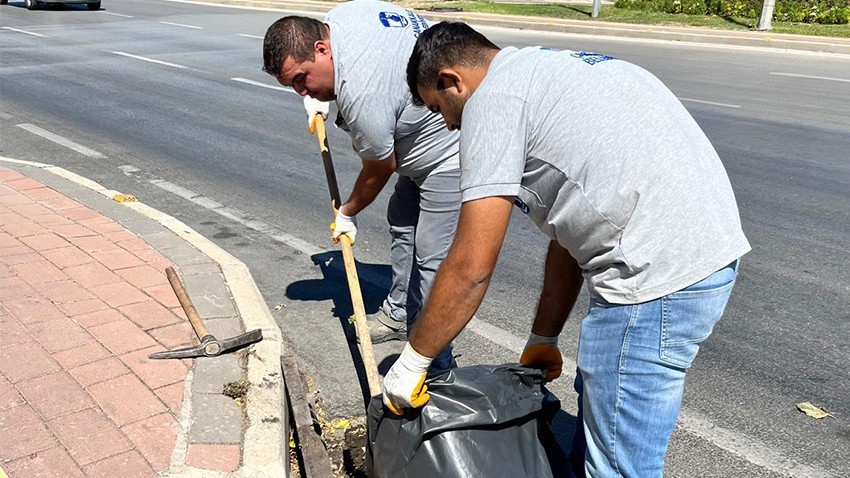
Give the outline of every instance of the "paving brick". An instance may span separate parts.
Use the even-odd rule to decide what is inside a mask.
[[[37,181],[33,179],[25,177],[25,178],[18,179],[10,181],[5,181],[4,184],[5,186],[20,192],[28,190],[36,189],[45,187],[44,185]]]
[[[25,402],[23,398],[16,389],[10,382],[0,375],[0,411],[24,404]]]
[[[102,265],[96,262],[92,263],[69,267],[63,271],[76,282],[82,286],[90,289],[97,286],[114,283],[122,280],[118,276]]]
[[[134,450],[122,454],[110,457],[84,467],[88,477],[93,478],[113,478],[117,477],[126,478],[158,478],[158,475],[138,452]]]
[[[35,284],[35,288],[44,296],[55,304],[61,304],[86,300],[95,298],[94,294],[80,286],[70,280],[50,282]]]
[[[215,470],[225,472],[232,472],[239,468],[241,457],[241,450],[239,445],[189,444],[187,454],[187,465],[208,470]]]
[[[0,348],[0,369],[12,383],[16,383],[60,370],[59,364],[51,358],[49,354],[35,341]]]
[[[20,299],[37,295],[37,291],[33,287],[23,280],[15,276],[9,277],[0,278],[0,301],[3,301],[15,299]]]
[[[182,322],[168,326],[146,331],[150,335],[167,349],[191,345],[195,336],[195,334],[189,323],[185,322]]]
[[[27,220],[26,218],[10,211],[0,204],[0,212],[0,229],[4,229],[6,225],[14,223],[22,222]]]
[[[86,478],[82,471],[71,458],[65,450],[60,447],[55,447],[24,457],[3,465],[10,477],[35,478]]]
[[[221,394],[200,394],[194,393],[192,399],[192,414],[188,439],[189,443],[228,444],[241,443],[242,421],[242,407],[233,400]]]
[[[126,241],[130,241],[139,238],[136,235],[126,230],[117,231],[104,234],[104,237],[115,243]]]
[[[66,317],[42,322],[33,323],[26,326],[35,339],[48,351],[52,353],[79,347],[87,344],[94,343],[95,339],[70,318]]]
[[[48,187],[42,185],[42,186],[24,191],[24,194],[29,197],[36,201],[40,201],[62,197],[62,195],[56,191]]]
[[[24,221],[9,223],[3,225],[3,229],[10,234],[19,239],[30,236],[40,234],[44,234],[48,232],[46,228],[28,219]]]
[[[167,258],[157,251],[151,248],[150,248],[133,251],[134,256],[135,255],[145,262],[149,264],[158,263],[158,262],[167,261]],[[164,267],[159,269],[164,271]]]
[[[69,241],[84,251],[88,253],[101,252],[120,249],[117,245],[103,236],[85,236],[81,237],[76,237],[68,238]]]
[[[42,202],[48,207],[54,210],[59,211],[64,211],[66,210],[80,208],[80,204],[77,202],[69,198],[64,196],[59,197],[45,200]],[[79,218],[68,218],[70,219],[79,220]]]
[[[169,283],[164,285],[156,286],[144,288],[144,291],[160,303],[169,308],[179,307],[180,305],[175,293]]]
[[[131,374],[127,374],[88,387],[88,391],[110,418],[120,426],[167,411],[165,407],[152,391],[135,376]]]
[[[124,226],[106,217],[99,217],[85,220],[78,222],[82,225],[99,234],[105,234],[118,231],[123,230]]]
[[[165,272],[153,268],[145,264],[140,266],[121,269],[115,272],[132,285],[142,289],[150,288],[152,287],[165,285],[169,287],[169,291],[171,291]]]
[[[49,225],[47,228],[59,236],[65,238],[77,237],[94,236],[98,235],[94,231],[77,224],[58,224],[54,225]]]
[[[154,389],[167,385],[185,380],[188,370],[186,366],[178,360],[153,360],[148,358],[149,354],[163,350],[162,346],[156,346],[125,354],[119,357],[149,388]]]
[[[40,296],[32,296],[19,299],[2,300],[2,306],[21,323],[25,325],[32,323],[51,320],[65,317],[65,314],[55,305],[48,300]]]
[[[33,341],[34,339],[27,329],[22,325],[12,316],[4,312],[2,308],[0,308],[0,348]]]
[[[115,424],[94,407],[49,421],[47,424],[77,463],[84,465],[130,450],[133,446]],[[122,475],[112,475],[116,477]]]
[[[86,387],[126,374],[130,371],[121,360],[115,357],[108,357],[108,358],[83,365],[70,369],[68,372],[81,386]]]
[[[52,214],[51,210],[37,203],[33,203],[31,204],[25,204],[8,206],[10,210],[22,216],[27,218],[35,224],[34,218],[41,215]]]
[[[66,370],[103,359],[112,355],[108,350],[99,344],[94,343],[75,348],[53,354],[53,358]]]
[[[68,219],[60,214],[55,212],[51,212],[50,214],[41,215],[33,217],[32,221],[40,225],[44,226],[48,228],[53,225],[61,225],[74,224],[74,222]]]
[[[146,301],[121,307],[118,308],[121,312],[142,328],[146,330],[173,324],[182,320],[169,309],[152,300],[146,300]]]
[[[19,391],[42,417],[47,420],[94,406],[94,402],[85,390],[67,372],[61,371],[52,374],[32,379],[18,385]]]
[[[61,269],[90,263],[94,262],[94,258],[76,246],[70,245],[72,246],[44,251],[41,254],[49,261]]]
[[[95,298],[81,301],[63,304],[57,304],[62,312],[69,316],[75,317],[84,314],[109,308],[109,306],[99,299]]]
[[[70,246],[70,243],[58,235],[52,232],[50,232],[43,234],[38,234],[22,238],[19,240],[36,251],[42,251]]]
[[[4,278],[11,277],[15,276],[14,271],[7,265],[3,263],[0,263],[0,278]]]
[[[119,355],[144,348],[155,346],[156,342],[152,338],[136,325],[129,321],[118,321],[92,327],[87,330],[115,355]]]
[[[185,382],[179,382],[167,386],[156,389],[154,392],[165,404],[169,411],[176,416],[179,416],[184,398]]]
[[[90,290],[102,300],[113,307],[119,307],[130,304],[142,302],[148,299],[148,296],[135,287],[125,282],[122,281],[114,283],[90,287]]]
[[[180,426],[171,414],[164,413],[124,426],[122,429],[141,454],[153,467],[157,471],[162,471],[169,468],[172,453],[175,445],[177,433]]]
[[[61,213],[71,220],[76,221],[92,218],[100,215],[101,214],[86,207],[73,207],[69,208],[63,208]],[[56,200],[49,203],[52,207],[60,201]]]
[[[31,284],[36,284],[64,280],[69,278],[61,270],[48,261],[43,259],[41,260],[16,264],[11,267],[20,278]]]
[[[27,177],[15,171],[8,168],[0,168],[0,182],[6,182],[25,178]]]
[[[44,425],[33,409],[26,404],[0,411],[0,448],[3,460],[12,460],[38,452],[56,446],[56,441]]]
[[[12,236],[6,233],[0,233],[0,248],[18,247],[24,244],[19,241]]]
[[[6,265],[13,265],[25,263],[42,261],[44,257],[25,246],[18,248],[7,248],[0,251],[0,258]],[[3,255],[8,251],[9,255]]]
[[[151,247],[144,241],[137,237],[133,239],[118,241],[117,244],[121,247],[131,252],[149,249]]]
[[[114,249],[116,250],[94,252],[90,255],[110,269],[114,270],[144,265],[144,262],[143,262],[131,253],[123,249]]]
[[[227,354],[198,361],[195,365],[193,371],[193,392],[203,393],[218,394],[222,393],[224,385],[231,382],[239,380],[244,377],[245,373],[239,364],[239,360],[237,355]]]
[[[32,203],[33,200],[21,194],[6,194],[4,195],[0,195],[0,203],[8,206],[20,204],[25,204]]]
[[[86,328],[90,328],[96,326],[122,320],[127,320],[127,318],[115,309],[109,308],[108,309],[100,310],[90,313],[73,316],[73,318],[77,323]]]

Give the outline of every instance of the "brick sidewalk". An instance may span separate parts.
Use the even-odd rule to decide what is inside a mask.
[[[149,353],[190,344],[194,336],[163,271],[171,261],[119,223],[18,172],[0,167],[0,466],[12,478],[57,477],[155,477],[170,467],[179,435],[187,436],[187,424],[181,425],[181,409],[192,360],[147,360]],[[239,468],[240,445],[192,443],[191,438],[180,464],[226,472]]]

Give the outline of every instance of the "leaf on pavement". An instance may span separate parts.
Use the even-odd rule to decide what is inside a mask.
[[[337,429],[345,429],[349,427],[351,423],[351,421],[347,419],[341,419],[337,421],[336,421],[333,426]]]
[[[827,417],[833,417],[824,407],[817,407],[812,404],[808,402],[804,402],[796,404],[797,409],[804,413],[808,416],[817,419],[821,419]]]

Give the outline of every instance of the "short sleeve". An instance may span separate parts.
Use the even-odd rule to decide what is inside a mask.
[[[365,159],[383,160],[390,156],[394,148],[397,117],[395,106],[388,98],[382,98],[380,94],[366,93],[361,93],[345,102],[341,107],[341,113],[348,126],[354,148],[358,155]]]
[[[460,140],[461,186],[463,202],[494,196],[516,196],[519,192],[526,160],[529,128],[525,101],[515,96],[503,94],[476,94],[467,103],[463,113]]]

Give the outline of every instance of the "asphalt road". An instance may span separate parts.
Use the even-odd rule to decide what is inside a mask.
[[[83,7],[30,11],[14,0],[0,13],[0,155],[58,165],[126,193],[178,218],[247,263],[280,326],[312,376],[328,413],[337,416],[361,413],[362,401],[352,360],[357,352],[346,346],[340,328],[351,312],[339,256],[328,242],[329,204],[315,138],[308,135],[299,97],[261,71],[261,37],[270,23],[285,13],[145,0],[105,1],[103,11],[91,12]],[[745,230],[755,250],[745,257],[731,305],[689,374],[683,411],[669,452],[666,476],[850,476],[850,375],[846,367],[850,354],[850,166],[850,57],[483,29],[498,45],[540,45],[603,52],[638,64],[658,75],[683,101],[718,149],[735,189]],[[460,364],[516,362],[528,331],[541,278],[545,239],[527,219],[518,216],[512,223],[495,279],[477,318],[457,341]],[[388,281],[385,195],[361,216],[356,252],[369,311],[375,311]],[[359,167],[345,133],[331,129],[329,135],[343,196],[350,188]],[[567,437],[575,408],[568,376],[552,385],[565,404],[558,431]],[[574,357],[578,324],[587,300],[583,297],[562,338],[564,356]],[[804,400],[827,407],[835,417],[816,421],[796,411],[795,404]],[[376,348],[385,370],[400,347],[394,344]],[[615,124],[605,134],[617,135]]]

